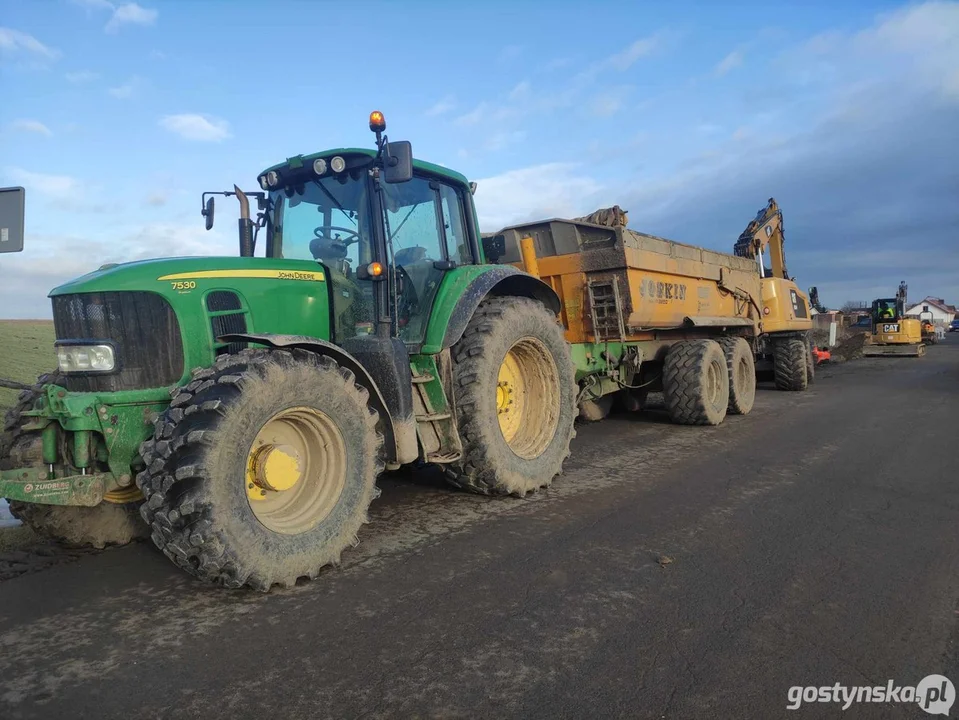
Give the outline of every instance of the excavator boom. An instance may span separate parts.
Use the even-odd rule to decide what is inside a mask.
[[[734,246],[734,254],[741,257],[758,259],[762,276],[766,276],[763,259],[765,251],[769,250],[772,277],[789,279],[785,264],[784,249],[784,229],[782,213],[774,198],[769,198],[767,205],[762,208],[741,234]]]

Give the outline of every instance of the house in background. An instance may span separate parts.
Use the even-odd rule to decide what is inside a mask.
[[[959,310],[954,306],[947,304],[942,298],[926,297],[920,302],[906,309],[906,316],[924,319],[932,319],[933,323],[942,326],[947,325],[959,315]]]

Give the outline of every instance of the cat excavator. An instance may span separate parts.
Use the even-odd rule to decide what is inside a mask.
[[[894,298],[882,298],[874,300],[871,307],[871,331],[863,348],[863,356],[909,356],[920,357],[925,353],[920,320],[906,317],[905,313],[907,293],[907,284],[902,280]]]
[[[785,263],[783,214],[775,199],[771,197],[748,224],[734,245],[734,255],[756,261],[761,282],[762,316],[762,330],[756,356],[757,371],[762,372],[771,368],[778,376],[777,367],[783,365],[786,352],[801,352],[807,371],[803,387],[814,381],[816,358],[812,336],[811,299],[804,294],[789,275]],[[768,251],[770,267],[766,267],[765,257]]]

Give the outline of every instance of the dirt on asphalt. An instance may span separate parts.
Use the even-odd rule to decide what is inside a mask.
[[[784,394],[761,384],[753,411],[710,428],[673,427],[661,409],[581,426],[566,471],[549,489],[524,499],[480,497],[452,491],[433,473],[394,473],[382,479],[383,494],[342,567],[323,572],[316,581],[268,594],[210,588],[186,576],[146,543],[85,555],[0,582],[0,704],[9,718],[94,717],[408,717],[627,718],[812,717],[843,715],[837,706],[811,705],[787,712],[787,690],[794,686],[913,684],[935,672],[959,682],[959,498],[950,446],[959,420],[959,342],[947,340],[918,358],[877,358],[821,367],[809,392]],[[917,717],[918,707],[896,703],[850,708],[852,717]],[[928,442],[890,445],[888,439],[921,426]]]

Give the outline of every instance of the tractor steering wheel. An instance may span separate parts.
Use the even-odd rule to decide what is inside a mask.
[[[359,232],[353,229],[336,226],[331,226],[325,227],[321,226],[314,229],[314,234],[317,238],[340,242],[346,245],[359,241]],[[348,238],[334,238],[324,232],[336,230],[347,234]]]

